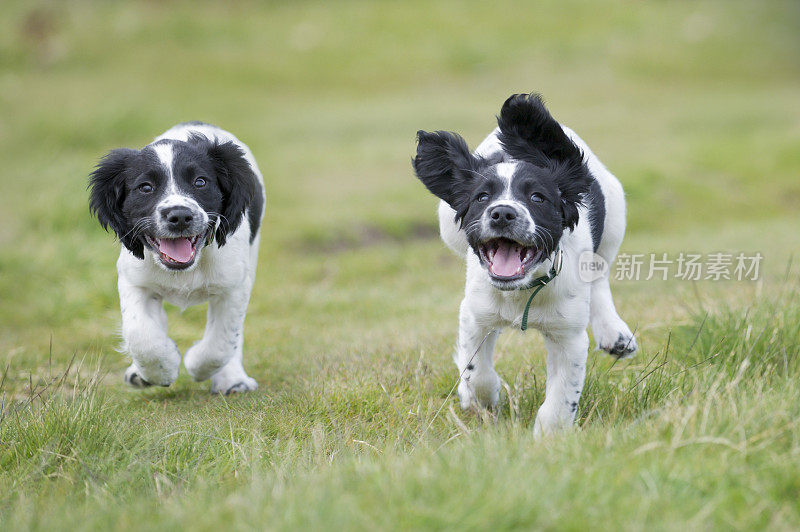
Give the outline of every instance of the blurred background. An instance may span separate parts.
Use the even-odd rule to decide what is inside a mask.
[[[87,213],[87,175],[101,155],[116,147],[140,147],[177,122],[202,119],[232,131],[252,148],[264,173],[268,197],[259,270],[247,327],[252,371],[273,384],[313,374],[314,368],[354,357],[431,349],[441,364],[448,364],[464,267],[437,239],[435,201],[413,177],[410,164],[418,128],[459,131],[473,147],[492,129],[500,105],[510,93],[541,91],[555,117],[578,132],[626,187],[630,222],[623,252],[762,251],[767,272],[783,273],[797,244],[800,198],[800,5],[796,2],[483,2],[411,1],[397,2],[77,2],[6,1],[0,25],[0,363],[10,366],[9,380],[21,385],[52,357],[63,362],[74,355],[97,354],[110,372],[126,365],[115,351],[118,316],[115,263],[119,246]],[[622,314],[646,335],[680,322],[690,297],[709,305],[748,300],[756,284],[723,283],[698,290],[696,283],[616,283]],[[170,309],[173,335],[184,348],[198,337],[205,317],[201,307],[183,313]]]
[[[797,530],[800,392],[797,252],[800,242],[800,1],[784,1],[393,1],[147,2],[4,0],[0,9],[0,529],[136,529],[587,529],[744,529]],[[496,414],[461,412],[452,393],[458,377],[451,361],[465,266],[437,238],[436,201],[415,178],[410,165],[417,129],[457,131],[474,147],[493,129],[501,104],[511,93],[542,92],[554,117],[576,131],[624,185],[628,200],[628,230],[622,254],[676,258],[682,253],[763,255],[758,281],[677,279],[673,262],[668,280],[613,280],[617,310],[637,334],[640,354],[622,363],[592,351],[575,431],[551,442],[533,442],[531,426],[544,392],[544,347],[539,334],[507,330],[496,343],[497,369],[505,385]],[[120,375],[129,362],[117,351],[119,318],[115,263],[120,245],[88,215],[86,179],[100,157],[115,147],[143,147],[164,130],[184,120],[204,120],[228,129],[250,146],[265,177],[267,198],[259,267],[245,327],[245,367],[261,388],[242,397],[217,398],[184,374],[169,388],[127,391]],[[183,351],[203,334],[204,305],[184,311],[168,306],[170,334]]]

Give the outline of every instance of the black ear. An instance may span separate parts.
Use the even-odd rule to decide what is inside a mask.
[[[136,150],[130,149],[116,149],[108,153],[98,164],[95,170],[91,173],[89,182],[90,194],[89,206],[91,211],[97,218],[104,229],[110,229],[114,231],[122,244],[138,258],[144,259],[143,242],[135,235],[123,214],[122,208],[126,195],[125,177],[124,173],[133,159],[140,153]]]
[[[498,122],[500,130],[498,137],[506,152],[512,157],[550,170],[553,174],[561,195],[561,208],[565,227],[573,229],[578,221],[578,208],[581,204],[584,195],[589,191],[593,178],[586,165],[583,152],[564,132],[561,126],[551,115],[538,94],[515,94],[508,98],[502,107]]]
[[[529,162],[541,166],[546,165],[546,158],[562,162],[583,160],[583,153],[565,133],[558,122],[554,119],[546,108],[540,95],[515,94],[509,97],[503,105],[498,120],[500,131],[498,136],[505,149],[513,158]]]
[[[245,210],[252,210],[250,218],[251,226],[259,221],[263,202],[258,180],[240,147],[232,142],[220,143],[216,140],[208,143],[207,153],[213,164],[216,172],[219,185],[223,198],[220,221],[215,236],[220,247],[226,243],[227,235],[236,231],[241,223]],[[257,228],[251,227],[251,239]]]
[[[483,160],[472,155],[464,139],[457,134],[441,131],[431,133],[420,130],[417,134],[417,153],[412,162],[416,175],[428,189],[432,193],[449,204],[457,213],[457,219],[462,217],[465,213],[469,198],[469,187],[463,186],[469,184],[480,175],[479,171],[483,164]]]
[[[588,194],[594,180],[585,163],[569,162],[557,163],[549,168],[555,177],[555,181],[560,193],[561,209],[564,228],[574,229],[579,220],[579,206],[583,205],[584,197]]]

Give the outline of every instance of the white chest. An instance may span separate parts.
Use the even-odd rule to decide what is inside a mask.
[[[248,254],[218,253],[223,250],[215,250],[206,249],[204,254],[199,257],[196,267],[188,271],[167,271],[148,253],[142,261],[123,250],[118,263],[118,274],[129,284],[143,288],[172,304],[184,309],[190,306],[200,304],[218,295],[224,295],[239,287],[249,285],[253,270]]]

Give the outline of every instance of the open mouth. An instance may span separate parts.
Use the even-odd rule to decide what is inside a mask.
[[[479,254],[481,259],[487,266],[489,274],[497,280],[508,281],[520,279],[526,275],[530,267],[538,261],[542,254],[541,250],[533,246],[527,246],[506,238],[496,238],[483,243],[479,247]]]
[[[202,235],[194,235],[196,236],[172,238],[154,238],[146,236],[147,242],[153,249],[159,253],[159,257],[162,263],[170,268],[177,269],[183,269],[188,267],[193,263],[196,256],[198,244],[201,240]]]

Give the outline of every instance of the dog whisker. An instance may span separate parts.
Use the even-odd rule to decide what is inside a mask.
[[[139,220],[138,220],[130,230],[124,234],[120,236],[120,240],[125,238],[132,234],[133,238],[140,236],[141,232],[148,228],[152,226],[152,219],[148,218],[144,218]]]
[[[208,213],[209,217],[214,216],[216,216],[219,221],[220,219],[220,222],[224,222],[227,226],[230,226],[230,223],[227,217],[220,213],[212,211],[208,211]]]

